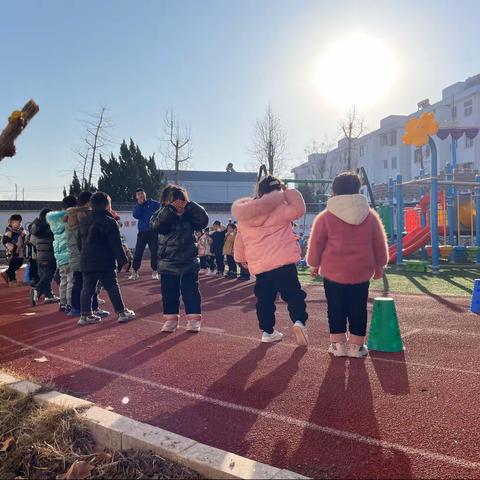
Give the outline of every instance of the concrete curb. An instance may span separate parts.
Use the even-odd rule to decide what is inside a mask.
[[[46,405],[53,405],[77,410],[98,444],[111,449],[118,450],[134,449],[141,450],[150,450],[165,458],[185,466],[199,473],[208,478],[225,479],[302,479],[309,478],[290,471],[281,469],[246,458],[235,454],[200,443],[188,438],[129,418],[114,412],[103,409],[88,401],[55,391],[42,392],[42,386],[31,382],[22,380],[0,371],[0,386],[5,386],[23,394],[33,394],[36,402]]]

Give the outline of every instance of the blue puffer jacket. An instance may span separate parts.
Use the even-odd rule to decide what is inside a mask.
[[[54,236],[54,240],[53,244],[55,257],[58,267],[64,266],[69,263],[67,236],[66,229],[67,225],[65,221],[66,211],[62,210],[63,211],[55,211],[47,213],[46,219]]]
[[[141,232],[148,231],[150,228],[150,220],[154,213],[160,209],[161,205],[157,200],[150,199],[142,204],[136,204],[133,210],[133,217],[138,220],[138,230]]]

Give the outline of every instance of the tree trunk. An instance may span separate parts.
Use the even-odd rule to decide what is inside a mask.
[[[274,173],[274,162],[273,147],[271,139],[268,143],[268,171],[270,175],[273,175]]]
[[[179,185],[179,155],[178,140],[175,146],[175,184],[178,185]]]

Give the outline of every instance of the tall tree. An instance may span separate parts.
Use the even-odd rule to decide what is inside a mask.
[[[354,168],[352,154],[356,140],[366,132],[364,121],[360,116],[355,106],[354,105],[345,118],[340,124],[341,134],[347,141],[346,164],[347,171],[350,171]]]
[[[100,156],[100,166],[101,172],[98,183],[98,189],[109,194],[114,201],[120,201],[129,202],[133,200],[135,195],[135,190],[140,187],[143,188],[149,197],[158,198],[159,193],[165,182],[164,173],[157,168],[154,156],[145,157],[138,146],[130,139],[129,145],[123,139],[118,157],[112,153],[108,160]]]
[[[74,170],[73,175],[72,181],[69,188],[69,194],[74,196],[77,197],[80,193],[82,191],[82,187],[79,178],[78,178],[76,170]]]
[[[109,131],[114,126],[108,115],[109,107],[105,105],[101,105],[95,113],[86,112],[82,121],[84,128],[82,135],[82,145],[75,152],[80,157],[79,164],[82,173],[80,181],[82,189],[87,190],[93,188],[95,174],[99,165],[101,155],[105,155],[105,151],[112,142],[109,136]]]
[[[168,109],[165,115],[164,122],[165,146],[162,151],[165,163],[168,165],[168,168],[173,168],[175,172],[175,184],[180,184],[180,168],[187,166],[192,157],[192,140],[190,128],[180,122],[176,113],[173,109]]]
[[[274,113],[270,104],[269,104],[262,119],[256,121],[252,138],[252,144],[250,151],[259,166],[265,164],[270,175],[277,175],[282,174],[286,166],[286,144],[287,136],[279,117]]]

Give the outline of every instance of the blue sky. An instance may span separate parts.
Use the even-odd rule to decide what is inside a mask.
[[[338,122],[345,113],[322,96],[312,79],[315,66],[325,47],[351,32],[373,35],[387,44],[398,60],[399,74],[388,95],[380,101],[363,109],[362,113],[370,130],[377,128],[380,118],[393,113],[409,113],[415,110],[417,101],[426,97],[437,100],[443,87],[480,72],[479,2],[470,0],[450,1],[399,1],[214,0],[129,1],[121,0],[36,0],[10,1],[0,0],[2,69],[0,73],[0,117],[4,118],[31,97],[39,103],[41,111],[19,140],[17,157],[0,162],[0,198],[11,198],[15,183],[26,191],[26,199],[57,199],[63,185],[68,183],[76,158],[72,150],[80,145],[82,111],[95,111],[100,103],[107,103],[115,126],[110,135],[117,142],[132,136],[146,154],[156,152],[158,161],[163,114],[167,108],[174,107],[182,119],[191,126],[194,150],[193,167],[197,169],[223,169],[230,160],[241,171],[251,162],[248,150],[254,121],[261,115],[269,102],[281,118],[288,135],[288,149],[291,166],[302,162],[304,146],[313,138],[337,140]],[[352,78],[366,72],[354,71]]]

